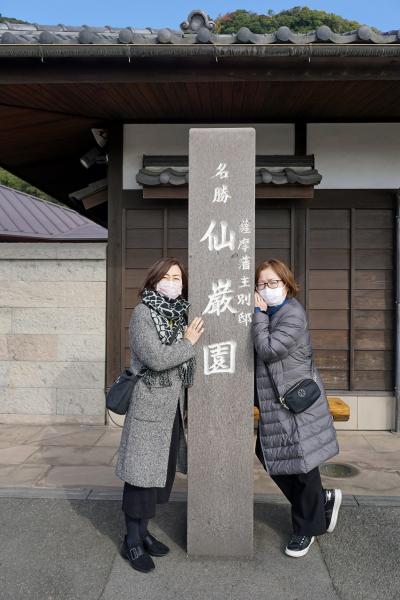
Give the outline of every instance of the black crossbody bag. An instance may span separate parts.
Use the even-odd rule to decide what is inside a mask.
[[[321,396],[321,390],[314,378],[305,378],[301,380],[288,389],[283,396],[281,396],[272,375],[268,364],[265,363],[275,395],[280,404],[286,409],[296,414],[298,414],[308,409]]]
[[[141,372],[135,375],[130,369],[125,369],[114,381],[106,393],[106,408],[111,411],[117,414],[123,415],[127,413],[135,385],[141,376]],[[179,325],[176,326],[168,345],[171,345],[175,340],[179,330]]]

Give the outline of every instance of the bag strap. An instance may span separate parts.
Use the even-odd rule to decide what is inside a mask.
[[[281,403],[281,401],[279,391],[276,385],[275,381],[273,377],[270,369],[268,363],[265,363],[267,369],[275,395],[277,400]]]
[[[269,367],[269,364],[265,362],[265,365],[271,381],[272,387],[273,389],[277,400],[282,404],[282,400],[278,389]],[[312,356],[311,359],[312,373],[312,377],[316,382],[316,375],[314,361]]]

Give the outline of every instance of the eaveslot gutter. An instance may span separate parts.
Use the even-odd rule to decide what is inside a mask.
[[[0,58],[119,58],[135,58],[202,57],[217,58],[230,57],[261,58],[276,57],[287,58],[291,57],[346,58],[400,58],[400,44],[331,44],[306,44],[302,45],[284,44],[270,45],[236,44],[232,45],[216,44],[159,44],[60,44],[0,44]]]

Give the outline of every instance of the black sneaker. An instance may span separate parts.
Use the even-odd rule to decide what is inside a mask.
[[[157,557],[165,556],[170,550],[168,546],[167,546],[157,539],[157,538],[147,531],[143,539],[143,545],[146,551],[151,555]]]
[[[314,536],[310,537],[311,536],[297,535],[293,534],[290,539],[285,550],[285,554],[292,557],[300,557],[306,555],[310,547],[315,540]]]
[[[339,510],[342,502],[342,493],[340,489],[330,489],[325,491],[325,512],[326,516],[327,532],[332,533],[335,528],[337,522]]]
[[[121,556],[129,562],[133,568],[141,572],[148,572],[154,569],[155,565],[151,557],[145,550],[142,543],[141,543],[129,549],[126,541],[126,535],[120,550]]]

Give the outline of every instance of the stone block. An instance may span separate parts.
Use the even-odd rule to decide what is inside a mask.
[[[106,351],[106,339],[104,334],[100,335],[92,334],[81,335],[77,333],[73,335],[65,335],[61,334],[57,335],[58,346],[57,347],[57,359],[61,361],[105,361]]]
[[[5,361],[9,360],[8,348],[7,341],[7,336],[2,334],[0,334],[0,361]]]
[[[22,361],[20,362],[12,362],[8,364],[6,384],[12,387],[25,387],[29,381],[30,387],[47,388],[94,388],[103,389],[104,385],[105,371],[105,366],[104,362],[71,362],[67,363],[57,362],[44,362]]]
[[[7,334],[11,333],[12,329],[12,308],[6,307],[0,307],[0,333],[3,334]]]
[[[81,415],[63,415],[51,414],[47,415],[41,414],[13,414],[0,413],[0,425],[15,426],[37,425],[37,426],[60,425],[98,426],[104,425],[104,416],[98,415],[93,416]]]
[[[0,413],[7,414],[40,414],[44,415],[55,414],[56,410],[56,393],[55,389],[49,388],[35,388],[31,386],[30,387],[4,388],[5,393],[0,403]],[[25,382],[26,385],[30,382]]]
[[[9,386],[10,366],[13,364],[9,361],[0,361],[0,389],[4,388]]]
[[[331,488],[340,487],[344,494],[382,496],[380,495],[392,496],[396,496],[400,495],[400,478],[397,472],[387,472],[381,469],[374,470],[364,470],[354,477],[344,478],[331,478],[323,476],[322,481],[325,488]]]
[[[391,430],[394,424],[394,413],[395,401],[393,396],[360,396],[358,398],[358,426],[359,430]]]
[[[33,260],[23,259],[21,260],[0,260],[0,281],[10,282],[11,281],[34,281],[41,282],[47,281],[52,282],[77,281],[85,282],[94,281],[106,281],[106,264],[104,260],[58,260]]]
[[[115,449],[119,447],[122,432],[122,428],[108,427],[104,432],[100,439],[96,443],[96,445],[101,446],[110,446],[115,448]]]
[[[120,488],[124,483],[116,477],[114,467],[108,466],[53,466],[37,483],[38,486],[53,487],[75,487],[79,486],[92,487],[115,487]]]
[[[102,415],[104,418],[105,412],[105,395],[103,389],[57,389],[56,395],[57,401],[57,414],[68,415]]]
[[[106,284],[102,281],[92,281],[88,282],[80,281],[7,281],[3,281],[0,287],[0,306],[7,307],[21,307],[25,308],[34,307],[42,308],[49,307],[63,307],[70,308],[75,307],[79,308],[86,307],[105,307],[106,293]]]
[[[33,426],[29,424],[29,426],[25,425],[24,426],[16,425],[2,425],[0,428],[0,445],[12,445],[25,443],[27,441],[35,435],[39,434],[43,427],[37,426]],[[1,394],[1,387],[0,392]]]
[[[82,334],[101,334],[105,333],[105,321],[106,317],[105,308],[14,308],[13,329],[15,333],[50,333],[71,334],[75,333]]]
[[[47,466],[39,465],[19,464],[21,465],[0,466],[0,486],[7,486],[8,489],[10,486],[21,487],[27,486],[28,487],[35,485],[36,481],[45,475],[48,468]]]
[[[360,431],[341,431],[337,433],[340,450],[340,452],[356,451],[362,454],[365,452],[372,450],[364,434],[364,432]]]
[[[97,260],[106,259],[106,254],[107,242],[98,242],[95,243],[89,242],[78,243],[58,242],[47,243],[43,242],[5,242],[2,246],[1,260],[10,259],[31,259],[45,260],[54,259]]]
[[[366,433],[365,438],[370,447],[372,447],[376,452],[381,453],[392,453],[397,455],[399,463],[399,473],[400,471],[400,435],[388,432],[382,432],[378,434],[370,433]]]
[[[20,445],[16,446],[12,446],[5,448],[0,448],[0,465],[14,465],[24,463],[28,457],[32,455],[37,449],[37,446],[29,445]]]
[[[7,336],[7,343],[9,360],[20,361],[53,361],[57,359],[57,336],[49,334],[15,334],[13,335]]]
[[[65,465],[76,465],[80,466],[91,465],[111,465],[112,460],[115,452],[113,448],[101,447],[85,447],[63,446],[56,446],[41,446],[25,461],[30,464]]]
[[[105,427],[91,427],[72,425],[61,425],[53,424],[43,428],[28,440],[30,444],[40,446],[82,446],[93,446],[100,438],[104,432]]]

